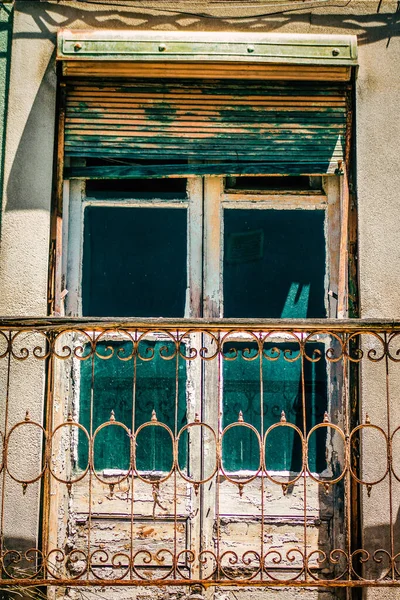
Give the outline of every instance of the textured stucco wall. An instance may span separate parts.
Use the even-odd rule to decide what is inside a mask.
[[[390,41],[384,40],[373,44],[359,47],[360,67],[357,85],[357,162],[360,268],[361,316],[365,318],[400,318],[400,247],[398,243],[400,212],[399,194],[400,184],[400,176],[398,146],[400,138],[400,121],[398,117],[400,106],[400,37],[394,37]]]
[[[7,127],[0,254],[0,313],[4,315],[19,314],[31,315],[46,314],[47,274],[50,201],[51,196],[54,130],[55,80],[54,64],[48,69],[54,46],[50,40],[42,38],[38,24],[28,16],[17,12],[14,24]]]
[[[400,247],[399,242],[400,205],[399,198],[400,175],[398,151],[400,136],[400,122],[397,116],[400,109],[400,36],[360,47],[360,68],[357,87],[357,161],[359,244],[359,260],[361,317],[400,319]],[[381,547],[390,548],[389,521],[389,482],[387,478],[372,491],[370,499],[365,492],[362,498],[362,510],[364,526],[363,545],[372,552]],[[365,365],[362,374],[362,396],[364,400],[363,415],[368,411],[372,422],[386,430],[387,424],[385,405],[385,366]],[[398,400],[400,385],[399,370],[397,365],[389,365],[391,401],[390,409],[393,427],[399,426]],[[394,536],[394,553],[399,552],[399,521],[400,491],[398,482],[394,480],[392,484]],[[376,467],[375,473],[382,472],[382,440],[375,439],[379,444],[373,446],[364,456],[363,467],[367,470]],[[398,593],[393,590],[370,589],[364,593],[367,598],[396,598]]]
[[[58,27],[83,28],[125,28],[171,30],[241,31],[357,34],[359,42],[360,66],[357,87],[356,123],[360,292],[362,317],[400,318],[400,245],[398,241],[400,171],[398,167],[400,75],[399,16],[397,2],[385,0],[367,1],[303,2],[301,9],[283,12],[275,5],[258,2],[241,3],[171,2],[134,2],[134,7],[115,7],[116,3],[90,4],[79,2],[30,2],[21,0],[16,2],[5,157],[4,186],[0,247],[0,315],[45,315],[47,311],[47,279],[50,213],[55,122],[56,76],[54,58],[55,38]],[[378,493],[363,499],[363,511],[368,531],[382,531],[387,525],[387,516],[381,509],[382,496]],[[42,408],[43,373],[31,371],[30,389],[39,419]],[[32,492],[32,509],[27,528],[15,532],[17,537],[27,535],[32,539],[37,525],[37,496]],[[382,389],[377,384],[367,398],[378,420],[381,414]],[[310,592],[290,591],[290,597],[310,597]],[[369,590],[367,596],[384,596],[384,592]],[[275,591],[270,596],[282,598],[284,591]],[[16,410],[11,416],[11,421],[22,417]],[[366,390],[369,375],[366,371],[363,385]],[[15,377],[16,393],[23,395]],[[387,591],[387,597],[396,598],[396,592]],[[3,78],[0,70],[0,97]],[[16,524],[19,509],[15,502]]]

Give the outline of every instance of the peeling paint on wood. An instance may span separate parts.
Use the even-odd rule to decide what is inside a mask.
[[[240,172],[259,172],[291,173],[293,168],[297,172],[310,174],[333,173],[339,160],[343,159],[343,144],[346,137],[346,86],[330,86],[314,84],[261,84],[253,82],[245,85],[234,82],[219,83],[186,81],[131,81],[125,84],[106,81],[100,83],[86,82],[71,83],[67,85],[65,137],[65,156],[151,160],[163,161],[162,165],[152,165],[149,173],[141,176],[159,176],[175,174],[171,163],[178,163],[176,173],[216,173],[205,165],[183,165],[178,162],[194,159],[213,163],[223,160],[225,173]],[[128,165],[117,176],[135,177],[145,165]],[[92,176],[101,178],[101,173],[92,172]]]

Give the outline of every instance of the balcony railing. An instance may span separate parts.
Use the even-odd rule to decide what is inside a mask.
[[[1,586],[59,586],[154,585],[351,587],[400,585],[400,412],[397,405],[400,389],[400,323],[357,320],[193,321],[105,319],[2,319],[0,326],[0,430],[3,447],[0,476]]]

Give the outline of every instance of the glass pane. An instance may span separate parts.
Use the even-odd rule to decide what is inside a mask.
[[[175,356],[175,346],[172,342],[164,341],[144,340],[139,344],[136,371],[135,421],[133,425],[132,415],[134,400],[134,374],[133,343],[126,341],[108,340],[97,344],[96,351],[98,356],[94,356],[93,403],[93,431],[102,424],[110,419],[111,411],[114,411],[115,419],[131,430],[151,420],[153,410],[156,410],[157,419],[175,432],[175,417],[178,430],[186,424],[186,360],[178,359],[178,375],[176,379],[176,358],[168,360],[171,356]],[[159,427],[149,427],[141,433],[137,451],[137,467],[142,470],[170,471],[172,458],[171,438],[165,430]],[[96,442],[94,459],[96,470],[122,468],[129,464],[129,437],[120,427],[110,426],[104,429]],[[92,359],[81,362],[79,421],[90,433],[90,416]],[[78,464],[81,469],[87,464],[87,451],[83,437],[79,441]],[[182,443],[179,459],[182,466],[187,464],[187,449]]]
[[[89,207],[85,209],[83,260],[83,315],[98,316],[176,317],[184,317],[187,277],[187,209],[108,207]]]
[[[223,264],[224,292],[224,317],[263,318],[311,318],[326,317],[324,298],[325,261],[324,210],[258,210],[225,209],[224,214],[224,260]]]
[[[294,176],[239,176],[237,177],[226,177],[225,182],[225,192],[234,193],[235,191],[243,193],[248,191],[250,193],[260,191],[278,191],[282,194],[282,191],[309,191],[313,190],[322,191],[322,177]]]
[[[121,199],[125,198],[136,199],[148,199],[157,198],[166,200],[175,199],[185,200],[187,196],[186,191],[187,179],[181,178],[164,178],[158,179],[122,179],[100,180],[87,180],[86,185],[86,196],[92,198],[101,200],[108,199]]]
[[[168,426],[175,435],[175,419],[177,433],[186,423],[186,361],[178,357],[178,375],[176,380],[176,366],[175,345],[169,341],[151,342],[144,340],[139,345],[137,368],[136,401],[136,428],[151,419],[152,411],[156,411],[158,421]],[[138,443],[136,450],[137,458],[137,468],[144,470],[171,470],[171,438],[165,430],[156,432],[154,427],[146,429]],[[184,468],[187,463],[187,448],[182,444],[180,448],[179,462]],[[165,447],[160,443],[160,439],[165,441]],[[183,346],[180,353],[185,354]],[[152,356],[152,360],[145,360]]]
[[[230,342],[224,345],[224,355],[235,360],[224,360],[223,369],[223,427],[238,420],[239,410],[243,413],[244,421],[251,424],[263,435],[270,426],[280,421],[281,411],[285,411],[287,422],[294,424],[303,432],[303,416],[301,375],[302,361],[299,355],[299,345],[293,342],[271,343],[265,344],[262,360],[263,394],[263,431],[261,431],[261,411],[260,362],[257,345],[246,342]],[[327,409],[327,369],[324,344],[307,342],[307,352],[309,356],[321,356],[320,360],[313,362],[304,359],[305,397],[307,432],[316,424],[322,422],[324,413]],[[301,449],[300,438],[289,428],[281,427],[276,429],[267,441],[267,465],[268,469],[298,472],[301,470]],[[228,456],[223,456],[225,468],[232,471],[244,469],[253,471],[258,462],[259,447],[254,435],[242,432],[238,426],[230,431],[238,436],[237,444],[230,444],[231,449]],[[326,430],[321,428],[313,438],[309,453],[309,464],[312,471],[322,471],[326,465],[325,456]]]

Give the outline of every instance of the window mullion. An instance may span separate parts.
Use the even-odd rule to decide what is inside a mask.
[[[217,318],[223,316],[222,297],[222,228],[222,205],[223,179],[220,177],[204,177],[204,250],[203,315],[206,318]]]

